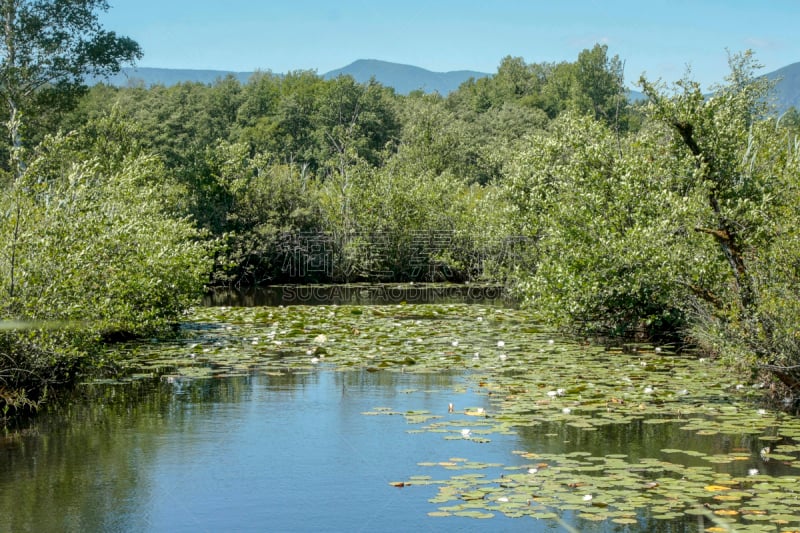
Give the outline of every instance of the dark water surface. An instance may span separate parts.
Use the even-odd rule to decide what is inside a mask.
[[[256,287],[240,291],[230,291],[224,290],[207,295],[204,299],[204,304],[208,306],[248,306],[309,305],[380,305],[406,303],[415,304],[438,303],[476,303],[501,305],[509,303],[503,287],[474,284],[433,284],[429,283],[375,284],[358,283],[345,285],[281,285]]]

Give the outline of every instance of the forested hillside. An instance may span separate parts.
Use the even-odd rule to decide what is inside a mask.
[[[244,83],[232,76],[208,84],[192,83],[148,87],[81,86],[85,70],[114,72],[140,52],[134,42],[118,40],[112,56],[87,57],[65,73],[35,77],[26,85],[12,75],[2,81],[8,136],[3,146],[3,193],[0,206],[0,288],[4,293],[0,397],[6,406],[34,405],[53,383],[66,381],[89,360],[98,341],[165,331],[204,288],[260,284],[373,281],[487,281],[502,283],[543,321],[573,333],[658,339],[696,346],[751,375],[798,389],[800,299],[797,113],[776,120],[766,105],[771,84],[757,73],[751,54],[732,55],[730,78],[709,98],[689,79],[668,87],[641,80],[647,101],[629,104],[620,60],[601,45],[582,51],[572,63],[529,63],[521,58],[505,57],[492,77],[469,80],[446,97],[416,91],[404,96],[376,82],[359,83],[347,75],[326,80],[312,72],[258,73]]]

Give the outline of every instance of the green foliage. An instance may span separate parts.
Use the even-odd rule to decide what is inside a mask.
[[[14,316],[28,320],[53,320],[84,321],[97,331],[144,333],[158,329],[175,319],[197,297],[208,270],[207,247],[198,240],[200,236],[188,220],[172,218],[168,213],[174,208],[167,202],[179,193],[171,189],[162,165],[153,157],[136,155],[116,161],[118,168],[110,168],[108,160],[97,155],[83,158],[75,153],[70,138],[54,138],[47,141],[34,156],[22,177],[6,191],[4,198],[2,287],[8,296],[6,307]]]
[[[367,84],[358,84],[350,77],[343,76],[327,82],[320,97],[316,128],[317,142],[321,152],[318,159],[329,169],[336,168],[340,173],[343,165],[349,164],[353,155],[376,166],[381,160],[383,152],[389,142],[398,135],[399,128],[390,99],[393,92],[373,81]]]
[[[280,155],[282,162],[288,164],[297,164],[304,168],[316,169],[319,165],[315,158],[314,123],[319,95],[324,82],[311,71],[294,71],[282,77],[268,73],[256,73],[242,89],[242,100],[237,112],[237,118],[232,137],[242,142],[250,143],[256,151],[262,151]]]
[[[791,126],[770,118],[766,104],[770,83],[753,75],[754,63],[749,53],[731,57],[731,76],[707,99],[696,83],[683,79],[671,96],[643,81],[651,103],[646,112],[649,118],[637,132],[623,135],[613,126],[587,115],[561,114],[546,130],[527,137],[524,148],[504,166],[503,192],[507,203],[507,233],[529,234],[537,243],[532,256],[533,268],[517,272],[517,290],[542,319],[567,327],[614,334],[681,335],[745,368],[767,370],[795,392],[800,389],[797,293],[800,286],[798,263],[798,166],[796,134]]]
[[[272,157],[261,153],[250,158],[247,144],[222,142],[206,151],[207,166],[219,191],[217,198],[226,198],[226,204],[219,206],[224,217],[223,223],[225,250],[218,258],[218,266],[213,282],[224,285],[249,286],[286,279],[285,265],[292,252],[292,245],[298,236],[318,232],[321,224],[318,201],[317,183],[301,175],[296,167],[275,162]]]
[[[393,165],[401,164],[406,172],[422,174],[427,172],[438,175],[446,171],[451,171],[461,176],[466,177],[475,171],[474,160],[476,156],[469,124],[459,119],[445,107],[445,101],[438,95],[413,95],[404,100],[401,110],[401,118],[403,125],[397,153],[393,160]]]
[[[126,141],[127,128],[111,118],[92,124],[80,133],[49,138],[30,154],[23,174],[8,182],[0,198],[0,290],[3,294],[2,319],[18,325],[3,334],[0,386],[16,403],[24,406],[24,398],[36,402],[50,385],[72,379],[75,369],[99,339],[164,332],[199,296],[210,272],[209,246],[188,218],[174,216],[182,190],[170,181],[161,162]]]
[[[690,186],[705,199],[706,206],[696,229],[718,248],[718,262],[726,267],[725,281],[700,293],[696,311],[697,320],[692,331],[695,338],[710,350],[717,351],[739,365],[768,370],[796,393],[800,388],[800,375],[795,367],[800,360],[800,344],[795,330],[800,317],[796,303],[800,280],[797,267],[798,181],[797,139],[793,130],[768,117],[766,103],[771,83],[754,75],[757,65],[749,53],[731,56],[731,74],[724,85],[718,87],[712,98],[704,99],[695,84],[683,81],[679,86],[683,91],[666,101],[651,87],[646,86],[654,105],[655,116],[673,129],[676,153],[693,163]]]
[[[83,79],[85,75],[101,76],[118,72],[122,64],[141,58],[141,49],[133,40],[103,29],[99,22],[98,12],[107,10],[109,6],[105,0],[23,0],[3,2],[0,12],[0,31],[2,38],[0,76],[0,94],[4,102],[9,135],[9,145],[20,145],[24,127],[29,122],[48,118],[49,111],[68,108],[84,90]]]
[[[784,261],[769,266],[785,274],[781,277],[764,271],[768,264],[761,262],[768,257],[774,259],[774,246],[792,246],[793,237],[787,229],[796,223],[796,174],[793,161],[795,148],[793,138],[766,118],[766,98],[771,87],[767,79],[755,77],[753,73],[758,66],[749,53],[730,57],[731,73],[726,83],[715,90],[713,97],[705,99],[696,83],[685,80],[678,84],[679,93],[667,100],[655,88],[644,82],[645,90],[653,103],[653,117],[672,128],[675,154],[693,163],[686,175],[687,185],[693,193],[704,199],[706,205],[695,228],[719,249],[718,262],[727,266],[727,283],[703,288],[698,294],[698,313],[702,318],[694,335],[707,341],[716,336],[728,337],[726,344],[739,343],[760,362],[799,358],[792,347],[776,348],[787,343],[781,323],[791,316],[774,314],[779,307],[789,312],[793,307],[786,299],[796,283],[790,269],[780,268]]]
[[[477,268],[474,256],[482,244],[479,234],[486,229],[474,226],[479,210],[489,208],[481,187],[469,185],[449,172],[438,174],[428,171],[420,174],[404,166],[405,159],[399,156],[382,169],[375,170],[362,163],[349,169],[346,176],[337,175],[326,182],[321,192],[321,202],[326,228],[331,232],[333,251],[334,279],[346,281],[376,279],[437,281],[446,279],[461,280],[473,277]]]
[[[521,107],[540,110],[552,119],[565,111],[589,115],[621,129],[626,129],[628,108],[623,80],[623,66],[617,55],[609,59],[607,46],[597,44],[591,50],[585,49],[580,53],[576,62],[526,64],[522,58],[507,57],[503,59],[494,77],[470,81],[464,84],[448,98],[449,105],[463,114],[481,114],[508,104],[515,104]]]
[[[93,87],[70,115],[62,115],[61,128],[79,133],[50,137],[33,152],[18,144],[9,151],[12,171],[4,175],[0,225],[0,288],[8,294],[2,308],[7,317],[39,324],[80,325],[9,336],[7,354],[30,353],[28,367],[14,355],[15,366],[43,376],[63,345],[79,356],[102,334],[155,332],[179,316],[204,283],[237,286],[283,281],[464,280],[479,278],[507,281],[539,318],[571,330],[689,340],[749,367],[768,369],[788,386],[800,386],[797,372],[800,271],[797,117],[790,112],[775,121],[766,105],[769,83],[753,76],[754,62],[748,53],[731,57],[731,77],[708,99],[691,79],[678,82],[672,92],[642,81],[649,103],[626,105],[621,62],[598,44],[581,52],[575,62],[528,64],[520,58],[504,57],[494,77],[470,81],[448,97],[416,93],[402,97],[374,82],[359,84],[348,76],[324,81],[313,72],[257,73],[245,85],[230,77],[208,85],[189,83],[168,87]]]
[[[590,118],[567,114],[554,121],[549,131],[533,136],[507,169],[506,194],[512,210],[510,217],[516,221],[513,229],[536,240],[536,266],[533,272],[521,274],[518,289],[541,317],[557,324],[613,334],[647,333],[651,335],[673,331],[683,322],[682,304],[696,263],[703,264],[703,255],[681,253],[687,233],[685,226],[691,219],[692,200],[683,195],[673,173],[676,163],[659,147],[660,131],[649,131],[621,146],[610,128]]]

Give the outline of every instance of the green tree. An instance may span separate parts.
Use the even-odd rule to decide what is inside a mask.
[[[608,57],[608,46],[597,44],[591,50],[585,49],[579,55],[575,65],[574,72],[576,88],[572,107],[581,112],[586,112],[610,124],[614,124],[618,120],[627,100],[623,83],[623,65],[618,56]]]
[[[74,102],[74,98],[85,89],[84,76],[102,76],[118,72],[122,64],[141,58],[141,49],[133,40],[103,29],[99,23],[98,12],[107,10],[109,6],[105,0],[3,0],[0,4],[0,91],[4,101],[10,144],[20,147],[26,121],[30,121],[44,110],[63,107]]]
[[[218,209],[221,227],[217,228],[225,246],[217,261],[218,267],[213,280],[216,285],[251,286],[287,279],[289,275],[284,269],[292,244],[300,235],[321,231],[316,181],[304,178],[298,171],[297,167],[276,162],[269,154],[260,153],[250,156],[248,144],[221,142],[205,151],[206,167],[218,190],[214,207]]]
[[[668,97],[658,88],[643,80],[642,84],[652,104],[651,114],[671,130],[674,152],[690,164],[684,178],[688,188],[703,201],[702,216],[692,230],[717,247],[717,264],[727,268],[725,282],[696,289],[698,319],[693,332],[706,346],[719,350],[738,363],[756,368],[766,368],[796,392],[800,389],[800,374],[796,366],[800,359],[800,340],[795,329],[800,317],[796,302],[800,281],[795,254],[798,249],[798,186],[797,147],[794,133],[769,116],[767,104],[771,82],[753,74],[759,66],[750,52],[730,56],[731,73],[724,84],[716,88],[711,98],[703,95],[698,84],[689,80],[680,81],[675,96]]]
[[[283,163],[297,166],[302,174],[315,172],[318,167],[317,155],[320,151],[315,133],[315,121],[319,99],[319,94],[325,82],[312,71],[292,71],[283,76],[279,76],[268,73],[257,73],[244,87],[242,93],[242,104],[239,108],[237,119],[236,140],[250,143],[255,152],[268,152],[280,157]]]
[[[399,134],[399,126],[391,100],[392,90],[387,89],[373,80],[365,84],[359,84],[351,76],[341,76],[335,79],[327,81],[320,95],[316,121],[316,134],[318,138],[318,146],[324,151],[319,157],[328,167],[344,175],[346,167],[358,157],[374,165],[379,164],[387,144]]]
[[[211,270],[210,244],[188,219],[177,212],[185,190],[170,178],[160,160],[145,152],[135,140],[136,129],[115,115],[90,124],[84,131],[65,136],[48,137],[31,155],[21,175],[10,180],[0,195],[0,290],[3,294],[0,315],[6,324],[19,324],[17,331],[0,331],[0,404],[23,406],[40,401],[50,385],[71,381],[80,367],[84,368],[99,340],[165,332],[200,295]]]
[[[692,199],[684,196],[680,182],[681,162],[667,155],[659,146],[662,132],[656,128],[629,138],[620,147],[613,129],[590,116],[566,113],[554,120],[548,130],[529,137],[520,152],[507,164],[504,185],[508,205],[509,233],[524,236],[535,242],[532,271],[520,274],[517,289],[546,321],[570,329],[617,335],[645,334],[651,336],[675,334],[686,320],[682,302],[694,275],[709,258],[709,247],[686,247],[683,226],[692,220]]]

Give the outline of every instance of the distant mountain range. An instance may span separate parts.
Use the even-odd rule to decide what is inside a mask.
[[[765,75],[769,79],[778,80],[774,94],[776,107],[781,113],[793,107],[800,111],[800,62],[796,62]]]
[[[343,75],[349,75],[362,84],[373,78],[385,86],[394,88],[397,93],[406,94],[416,90],[421,90],[428,93],[437,92],[445,96],[455,90],[464,82],[471,78],[478,78],[490,76],[490,74],[476,71],[433,72],[419,67],[370,59],[356,61],[342,68],[333,70],[321,75],[324,79],[331,79]],[[244,84],[255,72],[242,72],[210,70],[169,69],[142,67],[124,68],[120,73],[107,79],[95,78],[87,80],[90,85],[103,81],[112,85],[123,87],[132,84],[142,84],[146,87],[159,84],[169,86],[184,82],[196,82],[208,84],[230,75]]]
[[[464,82],[470,79],[491,76],[491,74],[475,71],[465,70],[446,72],[434,72],[414,66],[371,59],[356,61],[342,68],[333,70],[322,75],[326,80],[342,75],[349,75],[362,84],[373,78],[385,86],[392,87],[400,94],[407,94],[415,90],[421,90],[428,93],[437,92],[445,96],[455,90]],[[168,69],[140,67],[136,68],[125,68],[117,75],[106,80],[96,79],[86,80],[91,84],[103,81],[112,85],[121,86],[140,83],[146,86],[161,84],[167,86],[183,82],[196,82],[209,84],[230,74],[244,84],[252,76],[254,72],[241,72],[208,70]],[[770,79],[778,79],[775,92],[775,103],[779,112],[783,112],[793,106],[800,109],[800,61],[764,75]],[[632,90],[629,97],[634,101],[643,98],[642,94]]]
[[[472,78],[476,79],[490,76],[490,74],[481,72],[465,70],[445,72],[433,72],[419,67],[370,59],[366,60],[358,60],[345,67],[328,72],[323,75],[326,80],[343,75],[350,75],[357,81],[361,83],[367,82],[374,77],[377,81],[386,86],[393,87],[397,93],[406,94],[416,90],[421,90],[428,93],[437,92],[442,95],[446,95],[455,90],[464,82]]]

